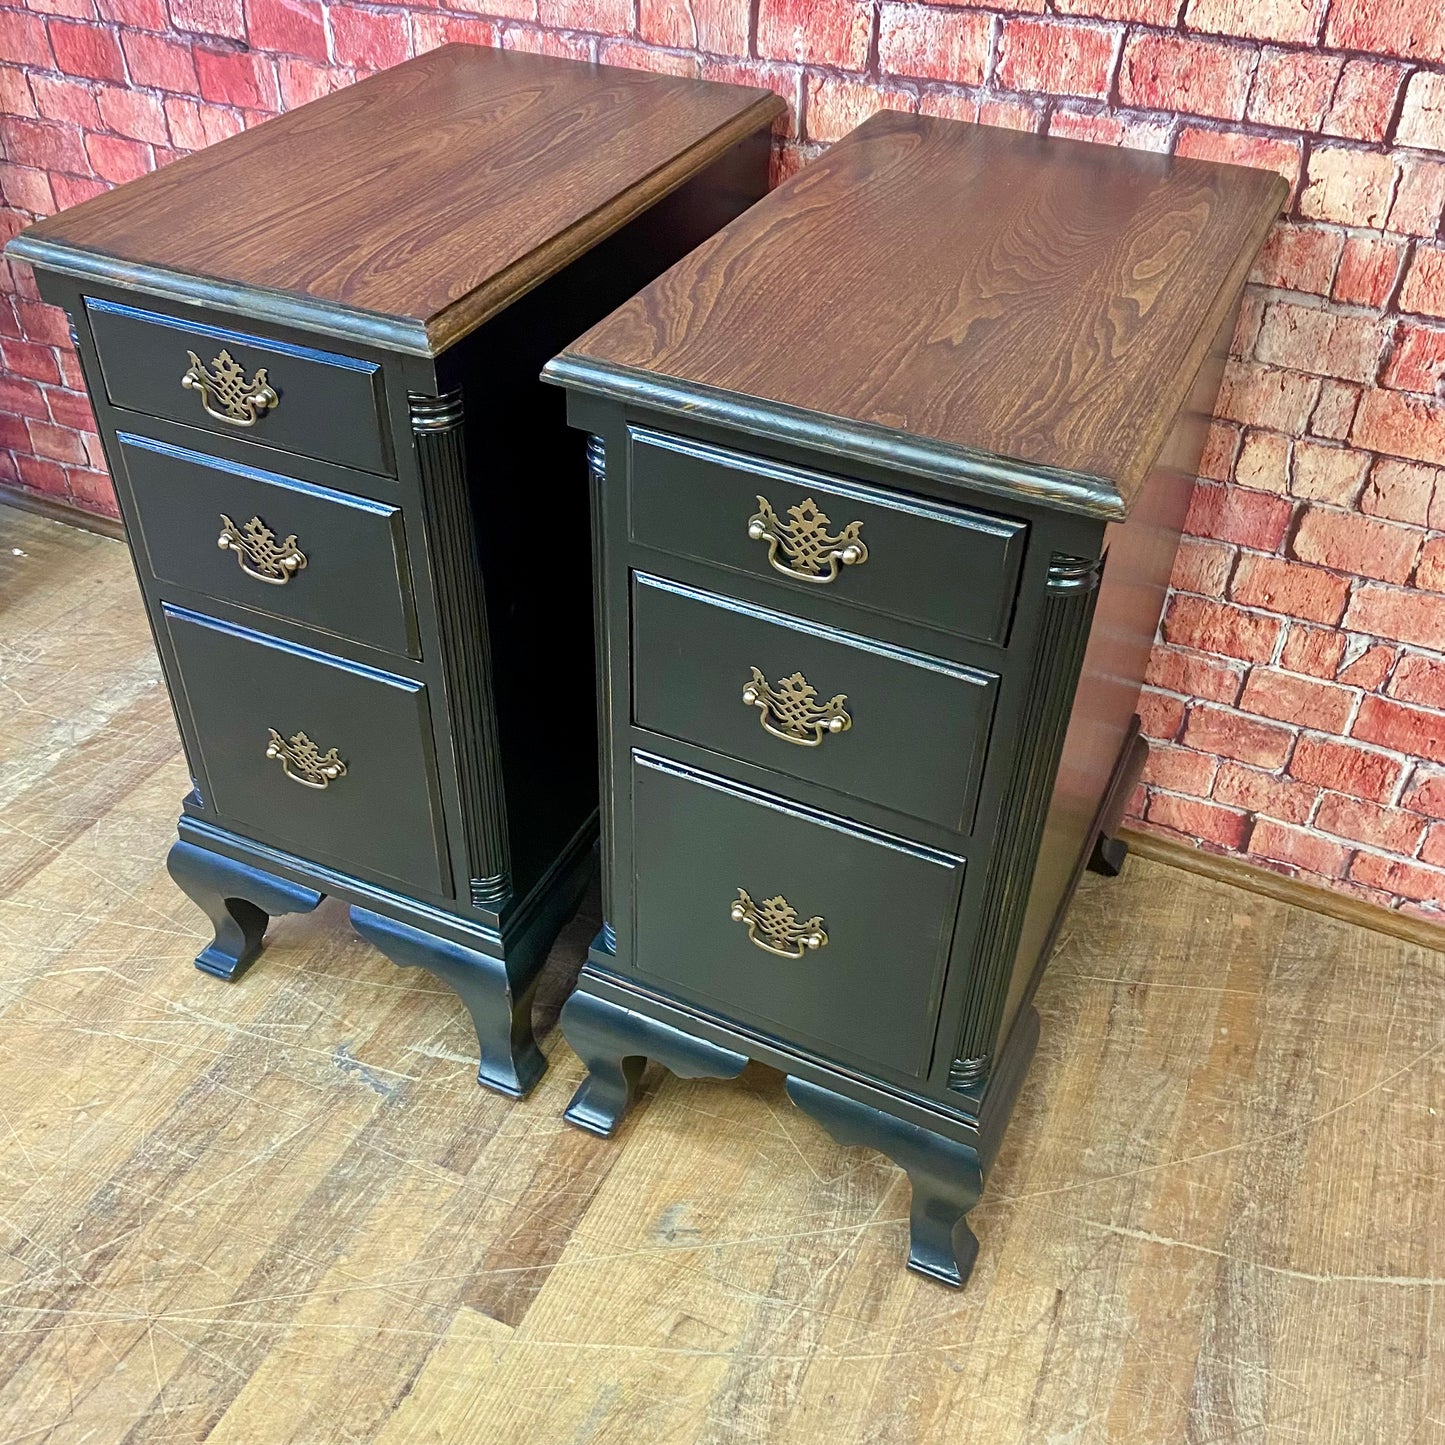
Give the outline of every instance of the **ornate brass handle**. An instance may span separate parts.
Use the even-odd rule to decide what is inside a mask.
[[[756,499],[759,509],[748,521],[748,538],[768,541],[768,563],[789,578],[827,585],[837,578],[840,567],[860,565],[868,559],[868,549],[860,537],[862,521],[851,522],[835,535],[829,534],[830,520],[811,497],[787,509],[788,522],[781,521],[766,498],[760,495]],[[778,560],[780,551],[786,562]]]
[[[299,570],[306,568],[308,559],[298,546],[295,534],[291,534],[278,544],[274,533],[258,516],[254,516],[241,528],[237,528],[229,515],[221,514],[222,529],[216,542],[220,549],[234,552],[241,570],[257,581],[271,585],[286,585]]]
[[[299,732],[286,740],[274,729],[269,729],[265,757],[279,761],[287,777],[302,786],[315,789],[325,789],[338,778],[347,775],[347,766],[334,747],[323,754],[304,732]]]
[[[242,367],[223,349],[208,368],[192,350],[187,352],[190,364],[180,379],[182,388],[198,390],[204,411],[214,419],[228,425],[245,428],[254,427],[266,412],[278,404],[279,396],[267,381],[267,368],[259,368],[248,382]]]
[[[771,686],[760,670],[755,666],[750,669],[752,676],[741,692],[745,705],[759,709],[761,726],[767,733],[784,741],[806,747],[819,747],[827,735],[847,731],[852,725],[852,718],[844,708],[846,694],[836,695],[821,705],[816,702],[819,694],[799,671]]]
[[[795,909],[780,895],[766,900],[761,905],[755,904],[746,891],[739,886],[737,899],[732,903],[730,913],[732,921],[746,924],[750,941],[757,947],[776,956],[794,960],[803,959],[807,950],[817,950],[826,946],[829,940],[821,917],[814,916],[800,923]]]

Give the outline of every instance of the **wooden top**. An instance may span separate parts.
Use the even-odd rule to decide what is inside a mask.
[[[451,45],[379,74],[39,223],[12,243],[11,252],[36,265],[426,355],[437,354],[679,185],[744,136],[770,125],[783,103],[768,91],[465,45]]]
[[[882,111],[571,345],[547,370],[548,379],[782,440],[1001,491],[1023,491],[1093,515],[1123,516],[1143,482],[1288,190],[1274,173]]]

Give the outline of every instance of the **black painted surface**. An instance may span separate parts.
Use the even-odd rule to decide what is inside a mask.
[[[361,873],[433,893],[445,891],[444,842],[435,803],[436,787],[430,756],[430,714],[424,685],[363,668],[332,655],[298,649],[176,609],[165,608],[164,618],[178,663],[176,690],[195,725],[207,798],[221,819],[292,849],[330,859]],[[303,731],[322,752],[335,746],[348,770],[324,789],[302,786],[286,776],[279,762],[266,756],[269,728],[286,738]]]
[[[382,474],[394,471],[380,416],[380,368],[376,363],[302,345],[265,340],[241,329],[199,322],[188,324],[163,314],[91,298],[86,304],[107,394],[116,407],[173,420],[222,435],[240,434],[262,446],[294,451]],[[180,385],[192,351],[209,368],[223,349],[243,368],[248,382],[261,367],[279,400],[251,427],[241,428],[215,419],[204,410],[199,392]]]
[[[632,538],[638,543],[768,579],[781,587],[780,605],[807,614],[813,592],[861,610],[906,619],[987,642],[1002,643],[1007,637],[1027,529],[1020,521],[874,490],[826,473],[780,465],[760,455],[710,447],[686,438],[635,428],[630,432],[629,482]],[[812,499],[829,520],[828,534],[838,536],[849,523],[860,522],[867,561],[840,569],[832,582],[801,581],[769,564],[769,543],[748,536],[749,521],[763,496],[785,525],[789,508]]]
[[[179,448],[142,436],[121,432],[117,447],[136,501],[138,545],[158,582],[178,585],[268,616],[290,619],[321,632],[417,659],[420,654],[400,508]],[[217,546],[224,515],[241,529],[255,516],[272,529],[278,544],[291,534],[308,561],[283,584],[260,581],[242,569],[234,552]]]
[[[701,593],[643,573],[633,573],[632,598],[634,721],[639,727],[768,767],[780,774],[815,781],[837,792],[844,812],[852,795],[867,798],[911,817],[927,819],[961,834],[970,832],[997,693],[997,676],[887,646],[864,637],[827,631],[778,613],[769,613],[716,594]],[[817,691],[820,705],[840,693],[851,724],[847,731],[825,735],[813,745],[783,740],[764,730],[760,710],[742,699],[755,666],[771,687],[799,671]],[[781,721],[771,708],[767,716],[776,730]]]

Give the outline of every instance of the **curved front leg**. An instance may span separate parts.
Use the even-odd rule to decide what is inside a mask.
[[[311,911],[317,907],[324,894],[178,839],[170,850],[165,865],[176,884],[209,917],[214,929],[213,941],[194,959],[198,969],[228,981],[239,977],[261,952],[270,916]]]
[[[546,1061],[536,1043],[531,1020],[531,1006],[536,979],[520,991],[514,991],[504,960],[459,944],[354,905],[349,916],[354,928],[397,966],[421,968],[443,981],[461,997],[475,1026],[480,1056],[477,1081],[512,1098],[521,1098],[534,1087],[546,1069]]]
[[[578,1127],[603,1137],[610,1136],[632,1103],[647,1060],[652,1057],[680,1077],[735,1078],[747,1064],[746,1056],[697,1038],[579,989],[564,1004],[559,1021],[564,1037],[589,1070],[563,1116]]]
[[[908,1267],[953,1287],[961,1287],[972,1271],[979,1243],[963,1217],[978,1201],[984,1185],[978,1150],[792,1075],[785,1085],[795,1104],[824,1127],[839,1144],[869,1147],[884,1154],[908,1173],[912,1192]]]

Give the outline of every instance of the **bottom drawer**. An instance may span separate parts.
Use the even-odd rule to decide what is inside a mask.
[[[926,1072],[965,861],[823,815],[639,752],[633,763],[635,862],[634,955],[639,971],[741,1021],[755,1022],[771,1032],[920,1078]]]
[[[182,609],[165,607],[164,616],[178,666],[177,691],[194,724],[207,802],[230,825],[308,857],[432,895],[450,896],[443,829],[439,808],[426,689],[422,684],[225,624]]]

